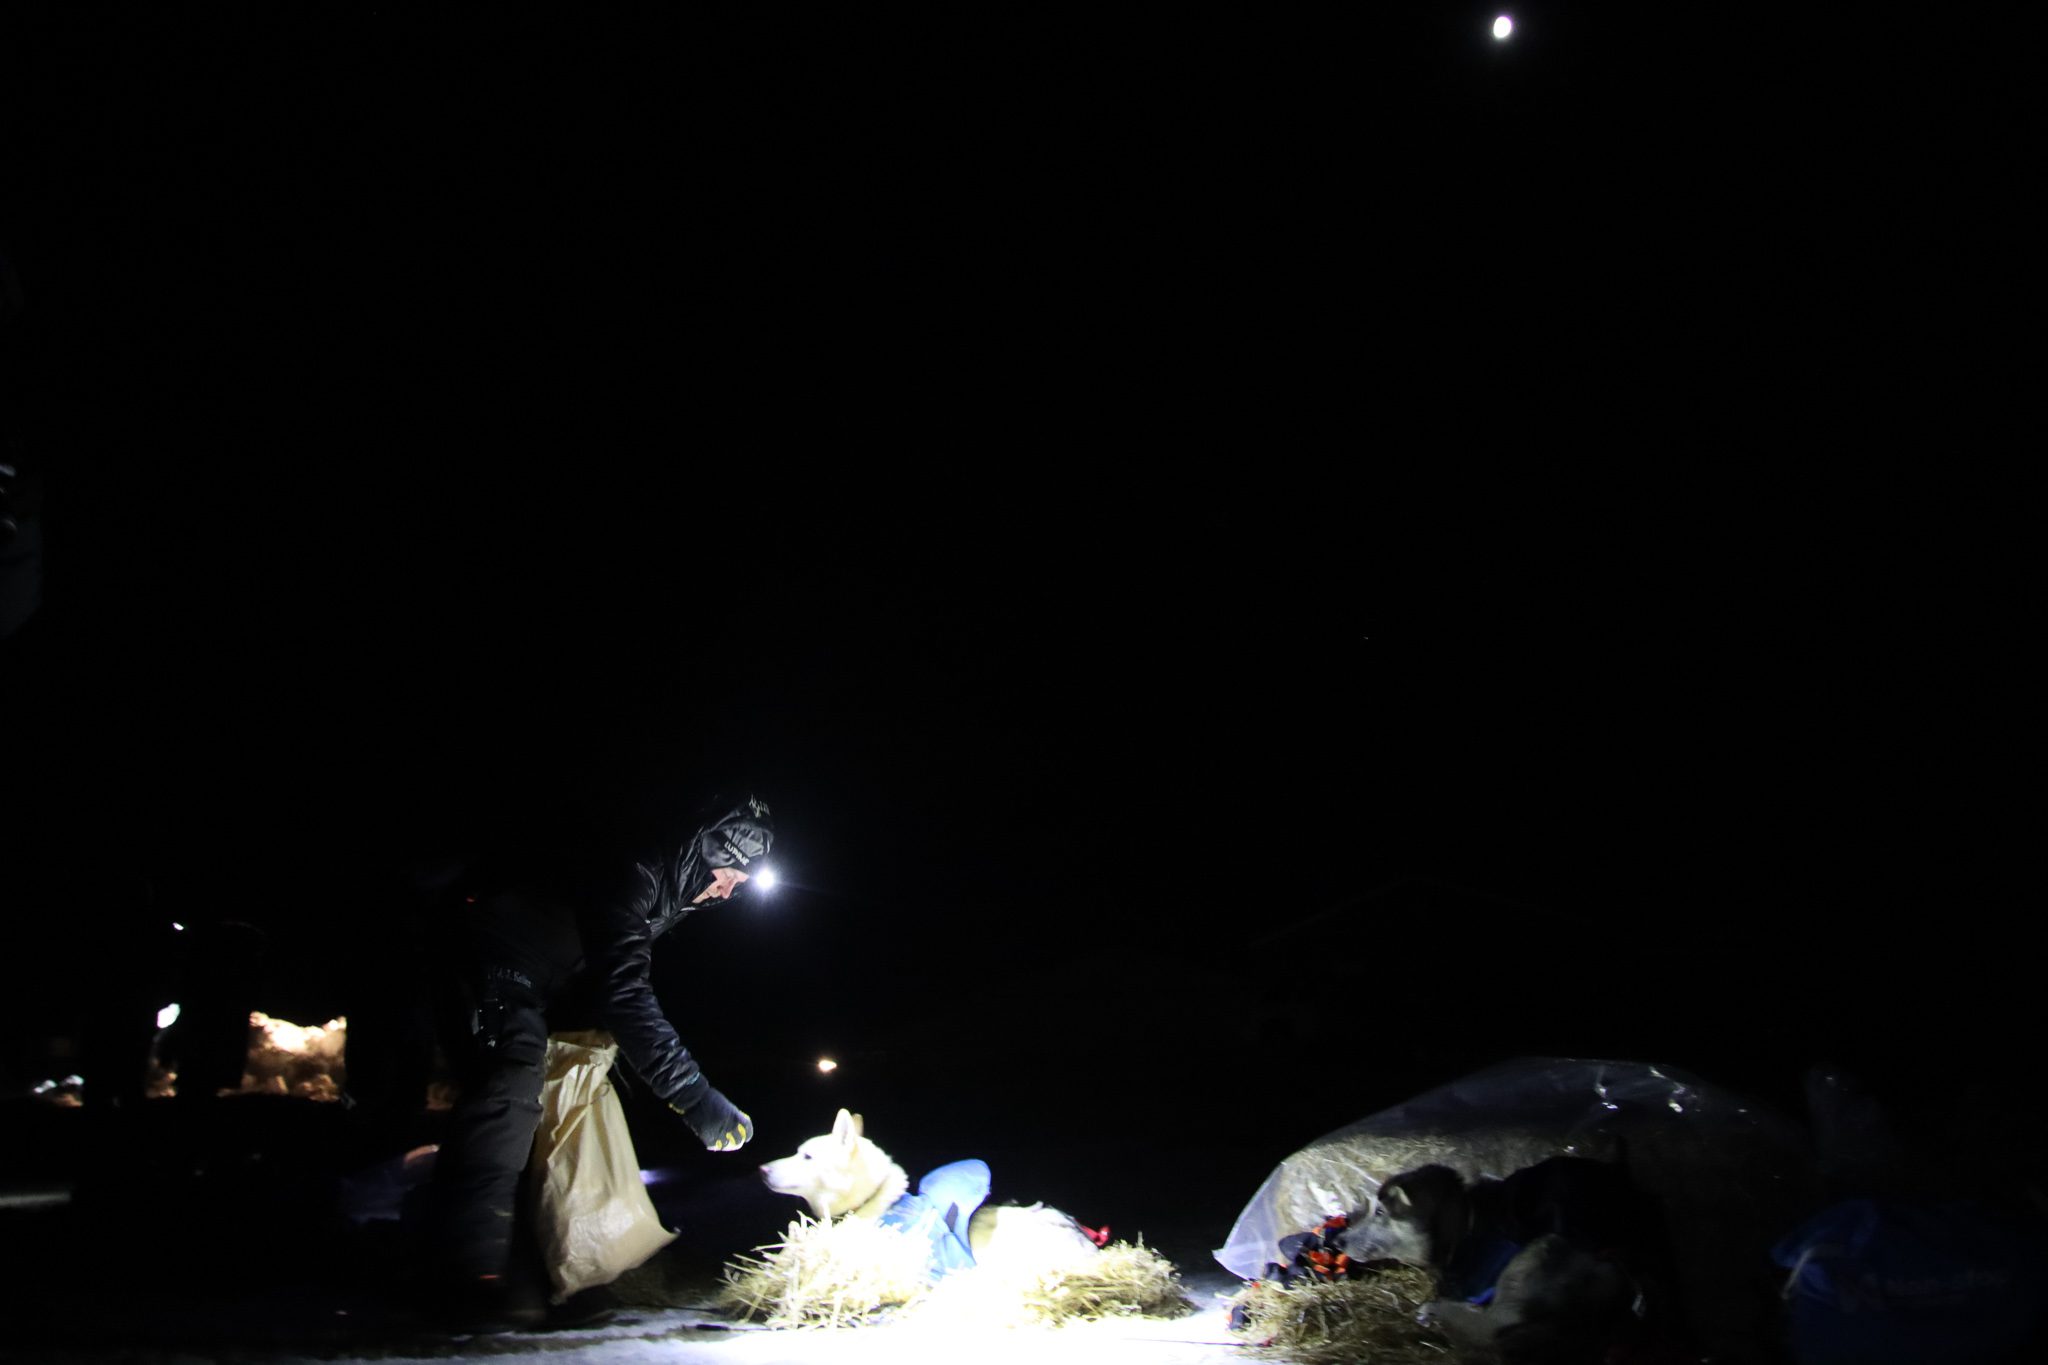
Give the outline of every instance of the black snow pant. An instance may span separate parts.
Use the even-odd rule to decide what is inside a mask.
[[[436,1167],[441,1269],[456,1279],[507,1275],[513,1268],[515,1228],[519,1223],[521,1180],[528,1165],[540,1117],[548,1025],[538,1003],[515,1001],[482,1005],[486,1028],[496,1030],[487,1042],[479,1032],[475,1053],[461,1078],[461,1090]]]
[[[435,1169],[436,1270],[454,1279],[527,1274],[539,1262],[521,1214],[522,1177],[528,1166],[539,1121],[549,1031],[548,1003],[573,957],[573,938],[563,939],[565,921],[532,902],[512,897],[493,897],[473,912],[465,984],[473,1004],[467,1053],[459,1072],[460,1092]]]

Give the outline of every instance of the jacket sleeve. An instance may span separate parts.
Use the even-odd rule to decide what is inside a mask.
[[[613,1034],[634,1072],[662,1099],[684,1109],[707,1089],[698,1065],[665,1016],[651,986],[652,937],[648,917],[659,891],[655,875],[643,864],[623,891],[598,898],[584,913],[584,940],[589,969],[596,974],[599,1020]]]

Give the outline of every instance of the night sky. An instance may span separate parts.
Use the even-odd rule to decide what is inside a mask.
[[[662,952],[658,979],[699,1053],[856,1048],[921,1019],[948,1031],[1033,981],[1086,982],[1045,1020],[1046,1093],[1104,1030],[1179,1053],[1249,1028],[1231,991],[1299,993],[1368,1055],[1458,1037],[1460,1058],[1578,1041],[1620,1055],[1655,1047],[1781,1086],[1825,1047],[1934,1077],[1957,1047],[2010,1053],[2029,978],[2003,928],[2026,905],[2018,718],[2031,620],[2014,614],[2002,487],[1967,459],[2015,365],[1971,311],[1998,287],[2014,192],[1998,136],[2018,84],[1989,34],[1905,42],[1903,10],[1857,30],[1694,31],[1727,18],[1521,7],[1511,43],[1493,44],[1480,7],[1432,4],[1331,32],[1242,19],[1169,29],[696,27],[697,20],[419,19],[399,9],[82,20],[31,6],[8,19],[3,244],[26,298],[7,351],[9,440],[44,489],[46,601],[7,651],[10,1036],[32,1041],[93,1000],[95,954],[168,914],[248,918],[272,933],[266,1000],[307,1020],[348,1008],[343,951],[403,860],[450,847],[677,826],[711,791],[760,791],[781,817],[777,898],[696,918]],[[1421,884],[1456,914],[1405,914]]]

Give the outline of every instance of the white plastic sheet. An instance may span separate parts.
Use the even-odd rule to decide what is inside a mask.
[[[543,1111],[533,1153],[535,1221],[556,1304],[584,1289],[608,1283],[651,1258],[679,1235],[663,1227],[643,1184],[622,1107],[608,1077],[618,1049],[608,1033],[594,1032],[554,1035],[549,1041],[542,1101]]]

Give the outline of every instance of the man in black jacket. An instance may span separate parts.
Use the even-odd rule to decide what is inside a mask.
[[[584,886],[524,878],[479,887],[462,908],[466,940],[461,963],[473,1009],[458,1102],[435,1169],[441,1308],[476,1329],[535,1325],[544,1315],[514,1235],[518,1192],[540,1116],[548,1034],[594,1026],[611,1031],[632,1071],[714,1152],[735,1151],[752,1137],[752,1120],[710,1084],[664,1014],[650,984],[652,943],[695,909],[730,897],[761,871],[774,836],[766,803],[751,797],[691,834],[679,848],[633,862],[615,885]]]

